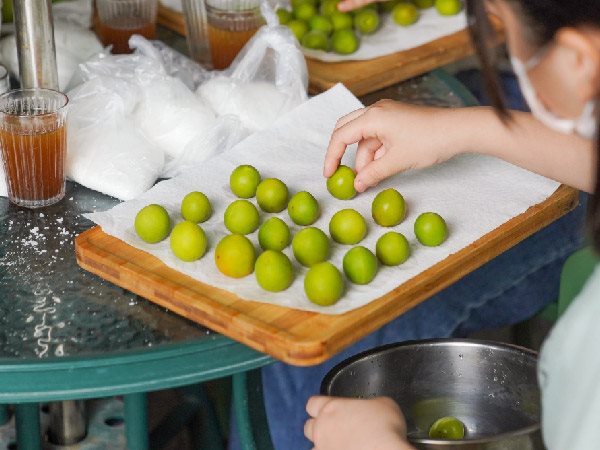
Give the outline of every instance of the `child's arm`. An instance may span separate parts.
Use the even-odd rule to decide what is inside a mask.
[[[588,192],[593,192],[595,185],[595,155],[593,142],[574,135],[566,135],[549,129],[527,113],[514,112],[512,121],[506,125],[502,123],[491,108],[485,107],[452,109],[432,108],[404,104],[387,100],[354,112],[340,119],[331,138],[325,161],[324,176],[330,176],[338,165],[348,145],[359,142],[356,158],[356,176],[355,187],[361,192],[393,174],[409,169],[426,167],[463,153],[479,153],[494,156],[560,182]]]
[[[381,397],[368,400],[363,400],[317,396],[309,399],[306,409],[310,416],[305,425],[305,436],[314,443],[314,450],[415,450],[407,441],[406,434],[406,425],[402,414],[398,406],[392,399]]]

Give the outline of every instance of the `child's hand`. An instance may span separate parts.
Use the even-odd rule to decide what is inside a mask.
[[[361,7],[381,0],[341,0],[338,4],[339,11],[344,12],[348,12],[357,9]]]
[[[340,163],[348,145],[358,143],[355,167],[356,172],[355,187],[358,192],[362,192],[368,188],[374,186],[387,177],[406,170],[426,167],[449,159],[458,152],[459,144],[464,145],[464,140],[459,139],[459,130],[466,129],[454,120],[456,110],[415,106],[387,100],[383,100],[369,107],[355,111],[339,119],[330,141],[325,159],[324,172],[325,177],[331,176]]]
[[[406,439],[406,426],[404,418],[397,404],[391,399],[384,397],[364,400],[317,396],[309,398],[306,409],[310,417],[305,424],[304,431],[306,437],[314,443],[314,450],[399,450],[412,449]]]

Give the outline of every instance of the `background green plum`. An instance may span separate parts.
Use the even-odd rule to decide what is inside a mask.
[[[171,227],[171,220],[165,208],[160,205],[154,204],[150,204],[141,209],[137,214],[134,221],[134,227],[137,234],[143,241],[153,244],[164,240],[169,234]]]
[[[348,251],[343,258],[343,266],[344,272],[349,280],[355,284],[362,285],[369,284],[375,277],[377,272],[378,266],[377,258],[370,250],[363,246],[357,246]]]
[[[330,236],[337,242],[342,244],[351,245],[359,243],[367,235],[367,225],[365,220],[360,213],[352,209],[344,209],[335,213],[331,219],[329,225]]]
[[[265,250],[270,250],[281,251],[289,245],[291,238],[291,234],[289,228],[285,222],[279,218],[275,217],[271,217],[260,226],[258,234],[259,245]]]
[[[381,263],[387,266],[396,266],[405,262],[410,255],[410,246],[407,239],[403,234],[391,231],[391,232],[386,233],[379,238],[376,244],[376,253],[377,257]]]
[[[209,200],[205,194],[197,191],[194,191],[187,194],[183,199],[181,205],[181,215],[186,220],[197,223],[202,223],[209,219],[212,213],[212,207]]]
[[[390,188],[378,193],[372,204],[372,217],[377,224],[384,227],[392,227],[398,225],[404,220],[406,212],[405,200],[401,194],[394,189]]]
[[[220,272],[227,276],[234,278],[241,278],[246,276],[253,272],[255,264],[256,256],[254,246],[248,238],[242,235],[236,234],[231,234],[221,239],[215,250],[215,263]]]
[[[287,187],[281,180],[274,178],[269,178],[262,181],[258,186],[256,192],[256,198],[259,205],[262,210],[269,213],[278,213],[282,211],[286,208],[288,200],[288,195],[289,195]]]
[[[421,244],[432,247],[441,245],[446,240],[448,233],[447,225],[444,219],[439,214],[432,212],[427,212],[419,215],[414,224],[414,233]]]
[[[237,196],[241,198],[251,198],[255,196],[256,190],[261,180],[260,174],[256,168],[250,165],[241,165],[232,171],[230,178],[230,187],[232,192]]]
[[[260,219],[258,211],[254,205],[247,200],[236,200],[228,206],[224,214],[224,223],[228,230],[235,234],[241,234],[243,235],[252,233],[258,228]]]
[[[288,213],[290,217],[297,225],[306,226],[311,225],[318,219],[320,212],[319,204],[312,194],[306,191],[302,191],[295,194],[290,200],[288,204]]]
[[[354,187],[355,175],[354,171],[349,167],[341,164],[336,170],[332,176],[327,179],[327,188],[330,194],[334,197],[341,200],[350,200],[356,196],[356,191]]]
[[[185,220],[179,223],[173,228],[170,237],[170,246],[172,251],[176,257],[183,261],[192,262],[202,257],[206,251],[208,243],[206,236],[203,230],[200,226],[193,222]]]
[[[344,285],[343,278],[339,270],[332,264],[328,262],[322,262],[311,267],[307,273],[304,280],[304,286],[305,292],[309,300],[314,303],[321,306],[330,306],[336,303],[342,296],[344,289]]]
[[[255,276],[259,285],[264,289],[271,292],[280,292],[286,290],[292,284],[294,277],[294,273],[292,265],[288,257],[284,254],[278,251],[271,250],[267,250],[258,257],[255,264]]]
[[[324,261],[329,258],[330,248],[330,243],[325,233],[317,227],[309,227],[303,229],[296,234],[292,241],[292,247],[295,258],[304,266],[309,267],[313,265]]]

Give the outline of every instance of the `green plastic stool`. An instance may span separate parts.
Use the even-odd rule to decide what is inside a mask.
[[[592,247],[584,247],[571,255],[566,261],[562,269],[560,282],[559,297],[557,303],[557,318],[561,316],[581,291],[597,265],[600,261],[600,257],[595,253]]]
[[[591,246],[586,246],[570,255],[563,265],[561,272],[558,299],[550,303],[541,311],[536,315],[547,322],[555,323],[581,291],[586,282],[591,275],[597,263],[600,262],[600,257],[596,255]],[[513,326],[513,337],[516,343],[525,347],[533,347],[531,330],[532,324],[532,318]]]

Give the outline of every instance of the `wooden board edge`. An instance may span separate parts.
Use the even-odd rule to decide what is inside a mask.
[[[502,225],[502,226],[451,256],[462,258],[461,271],[449,275],[447,258],[378,299],[362,307],[334,317],[361,316],[356,325],[365,336],[390,321],[390,311],[384,307],[410,288],[414,290],[416,283],[418,291],[404,309],[395,311],[392,315],[392,319],[422,302],[528,237],[538,230],[546,226],[575,208],[578,203],[578,191],[566,186],[560,186],[551,197]],[[148,291],[148,284],[139,283],[132,286],[122,281],[118,273],[107,264],[100,264],[86,257],[85,250],[94,245],[87,238],[94,233],[103,233],[97,226],[79,235],[75,241],[77,261],[82,268],[188,318],[241,342],[258,351],[267,353],[284,362],[300,366],[318,365],[355,341],[345,328],[336,333],[311,341],[294,341],[295,336],[250,317],[237,323],[244,334],[233,336],[226,327],[227,321],[240,312],[232,308],[228,315],[214,317],[207,315],[193,317],[184,303],[174,305],[164,301],[165,296]],[[271,327],[270,334],[256,329],[258,324],[262,327]],[[132,270],[126,267],[131,262],[122,260],[124,270]],[[476,252],[485,258],[473,259],[472,255]],[[97,247],[96,253],[103,254],[104,250]],[[537,228],[532,227],[532,220],[537,224]],[[115,238],[111,237],[124,245],[129,245]],[[481,250],[483,241],[488,245]],[[495,245],[489,245],[490,238]],[[209,297],[204,300],[214,302]],[[188,277],[195,283],[200,283]]]
[[[144,279],[134,283],[136,271],[131,267],[133,263],[114,255],[110,255],[103,249],[94,245],[90,237],[103,231],[98,225],[78,235],[75,239],[76,260],[80,267],[110,282],[145,298],[186,318],[201,324],[215,331],[239,341],[258,351],[269,354],[280,360],[297,365],[314,365],[327,359],[328,355],[324,353],[326,346],[321,340],[303,340],[282,330],[250,317],[236,323],[241,335],[232,336],[227,327],[240,313],[237,309],[226,306],[184,285],[175,283],[170,279],[161,277],[167,285],[178,284],[179,293],[192,292],[196,300],[204,302],[208,305],[224,309],[228,314],[209,315],[204,309],[190,309],[183,295],[169,296],[157,288],[156,284]],[[240,299],[232,293],[210,286],[210,289],[219,290],[224,296],[232,296],[242,301],[262,305],[261,303]],[[173,269],[168,269],[198,285],[205,286],[204,284]],[[118,261],[121,274],[112,268],[109,262],[114,262],[114,258]],[[162,264],[158,258],[144,252],[149,257]],[[90,252],[97,256],[96,260],[86,255]],[[109,236],[123,245],[130,246],[124,242]]]
[[[415,49],[405,50],[370,60],[358,61],[343,61],[336,63],[329,63],[307,57],[306,61],[309,74],[309,93],[315,95],[329,89],[338,83],[342,83],[356,96],[362,96],[393,85],[414,77],[473,54],[474,50],[466,38],[464,43],[450,47],[441,44],[448,39],[457,39],[466,34],[466,29],[440,38],[415,48],[429,51],[428,57],[417,59],[411,58],[411,65],[406,65],[407,59]],[[354,81],[350,79],[328,79],[320,75],[315,77],[315,73],[321,65],[341,66],[340,71],[346,71],[348,65],[352,65],[352,71],[359,73],[367,67],[374,65],[388,65],[391,58],[399,62],[392,65],[382,76],[375,80],[371,77]]]

